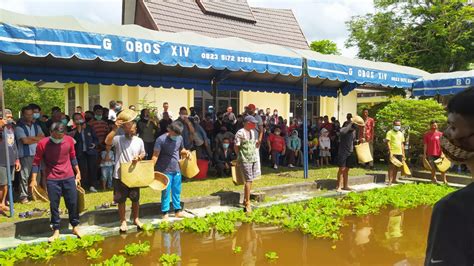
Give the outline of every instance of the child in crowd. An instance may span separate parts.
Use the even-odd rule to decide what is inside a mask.
[[[112,187],[112,180],[114,168],[114,164],[115,160],[113,151],[111,150],[108,152],[105,150],[101,152],[101,161],[100,165],[101,169],[101,177],[102,189],[104,190],[113,188]]]
[[[309,143],[308,141],[309,148],[309,152],[310,162],[314,162],[316,167],[319,167],[320,165],[318,153],[319,140],[317,134],[314,134],[314,136],[309,136]]]
[[[324,166],[324,164],[329,165],[329,163],[331,156],[331,151],[330,153],[331,145],[331,141],[329,137],[329,132],[327,129],[323,128],[321,131],[321,135],[319,139],[319,143],[320,151],[319,156],[320,154],[320,167]]]

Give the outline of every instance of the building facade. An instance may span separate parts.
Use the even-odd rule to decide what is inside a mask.
[[[152,30],[171,32],[178,32],[189,31],[216,38],[238,37],[257,43],[270,43],[300,49],[309,49],[308,43],[292,11],[287,9],[275,9],[250,7],[246,0],[222,1],[193,0],[179,1],[145,0],[123,0],[122,17],[122,24],[136,24]],[[210,105],[214,105],[212,92],[191,89],[171,88],[152,88],[121,86],[110,86],[86,84],[70,84],[65,86],[66,109],[70,114],[78,104],[87,110],[97,103],[107,107],[110,100],[122,100],[125,106],[134,105],[139,107],[153,105],[161,108],[163,102],[168,102],[172,112],[176,114],[181,106],[189,108],[193,106],[199,111],[204,112]],[[236,112],[242,112],[245,106],[251,103],[255,104],[259,109],[278,109],[280,114],[285,118],[289,119],[295,117],[301,118],[303,114],[302,103],[302,96],[276,93],[237,91],[218,91],[216,109],[221,112],[228,106],[232,106]],[[347,112],[355,113],[357,105],[357,93],[353,92],[348,95],[338,99],[326,97],[308,97],[308,111],[309,117],[314,118],[320,115],[328,115],[343,118]]]

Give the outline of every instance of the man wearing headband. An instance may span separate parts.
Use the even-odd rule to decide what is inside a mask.
[[[425,265],[474,265],[474,183],[473,183],[445,197],[436,203],[433,210],[430,227],[425,261]],[[470,170],[474,179],[474,107],[472,106],[474,102],[474,86],[452,97],[447,107],[448,111],[448,127],[441,138],[441,143],[443,154],[451,160],[455,162],[466,164]]]
[[[37,144],[36,152],[33,163],[30,185],[32,189],[38,185],[36,179],[41,164],[46,176],[47,191],[50,202],[51,220],[51,227],[53,230],[53,235],[48,239],[49,243],[59,238],[60,219],[59,207],[61,196],[64,198],[69,217],[69,222],[73,228],[71,232],[79,238],[81,237],[77,227],[79,223],[79,217],[77,199],[77,186],[80,182],[81,176],[76,157],[76,153],[74,147],[74,141],[72,137],[65,135],[66,127],[63,123],[55,122],[50,127],[51,136],[43,139]]]

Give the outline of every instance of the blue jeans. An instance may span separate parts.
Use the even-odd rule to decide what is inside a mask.
[[[59,230],[60,226],[60,219],[59,208],[61,196],[63,196],[65,201],[66,207],[68,211],[70,224],[74,227],[79,224],[79,217],[77,199],[77,191],[75,177],[70,177],[70,178],[59,180],[47,180],[47,188],[48,196],[50,201],[51,221],[51,226],[53,230]]]
[[[107,187],[110,188],[112,187],[112,179],[114,168],[114,166],[102,166],[101,169],[101,180],[106,182]]]
[[[170,208],[170,193],[171,195],[171,199],[173,206],[174,211],[177,212],[181,210],[180,202],[181,186],[182,177],[180,172],[173,172],[169,173],[165,173],[165,174],[169,179],[169,184],[166,189],[162,191],[161,200],[161,209],[163,214],[165,214],[169,212]]]

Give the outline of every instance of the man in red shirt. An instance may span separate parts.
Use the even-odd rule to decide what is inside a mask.
[[[110,131],[110,129],[107,123],[107,122],[102,119],[103,113],[103,107],[100,105],[95,105],[93,108],[94,114],[94,118],[89,121],[88,124],[94,131],[98,139],[99,143],[97,147],[99,152],[103,150],[105,150],[105,138]]]
[[[36,179],[41,164],[44,168],[42,169],[46,176],[48,196],[50,201],[51,219],[51,227],[55,233],[47,240],[51,242],[59,238],[60,218],[59,207],[61,196],[63,196],[69,216],[69,221],[73,228],[71,232],[79,238],[81,237],[77,227],[79,223],[79,217],[77,201],[77,184],[79,184],[81,177],[76,157],[74,146],[74,140],[72,137],[65,135],[66,130],[66,126],[59,122],[54,122],[50,128],[51,136],[43,139],[37,144],[36,153],[33,162],[30,186],[32,188],[38,185]]]
[[[444,136],[442,132],[438,131],[437,121],[432,120],[430,124],[430,130],[425,134],[423,139],[424,145],[424,159],[428,160],[431,166],[431,179],[433,183],[437,183],[436,174],[436,165],[435,161],[444,156],[442,152],[440,141],[441,137]],[[441,172],[441,177],[443,178],[443,182],[447,185],[446,173]]]
[[[365,126],[363,130],[359,130],[359,139],[360,143],[367,142],[369,143],[370,151],[372,155],[372,159],[374,155],[373,145],[375,133],[375,121],[373,118],[369,117],[369,113],[368,109],[364,109],[362,113],[362,117],[365,122]],[[370,168],[373,169],[373,161],[372,161],[368,163]]]
[[[281,135],[281,131],[280,127],[276,126],[274,130],[274,134],[270,134],[268,141],[269,152],[271,155],[272,162],[274,166],[273,167],[274,169],[278,169],[278,165],[280,161],[280,156],[282,156],[285,154],[286,146],[285,140]]]

